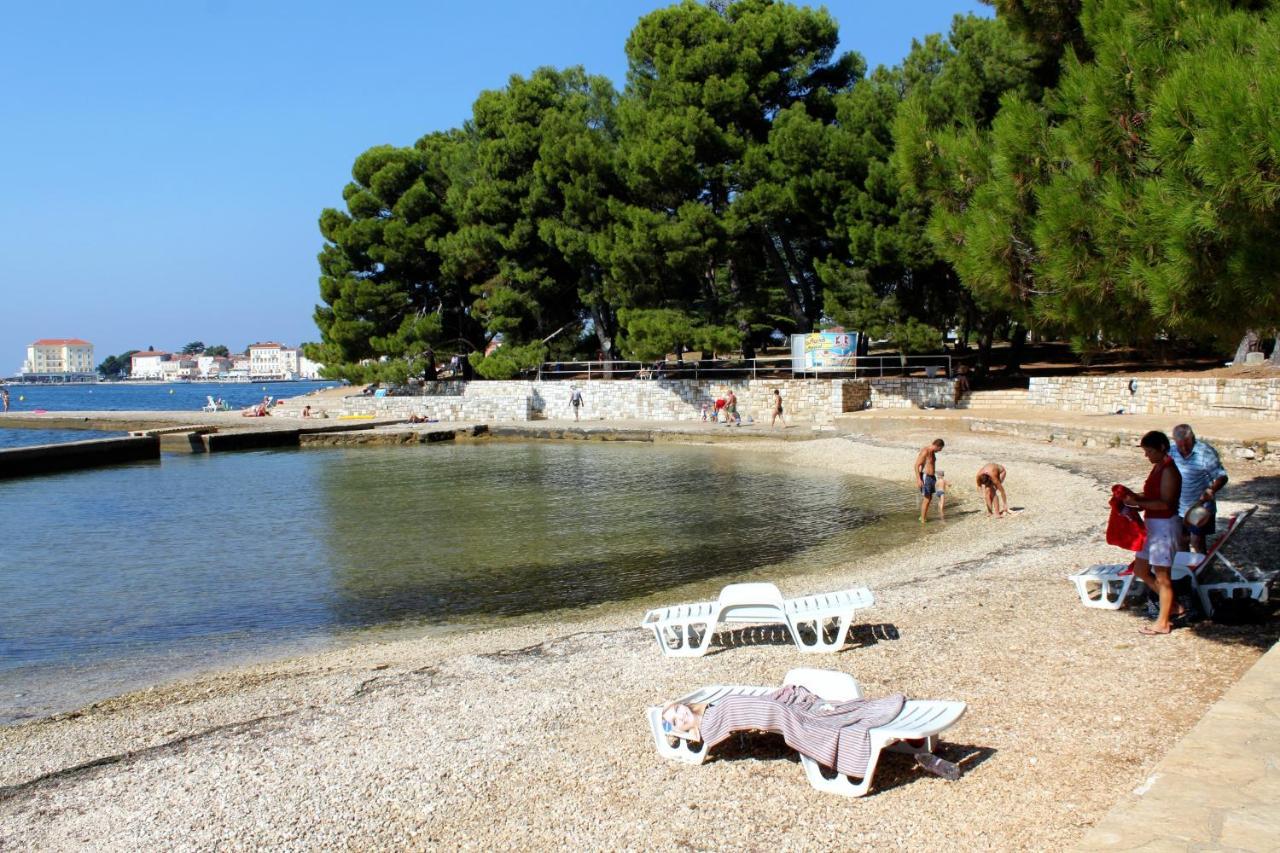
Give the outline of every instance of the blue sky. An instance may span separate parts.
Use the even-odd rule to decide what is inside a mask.
[[[265,338],[291,344],[319,338],[311,317],[317,292],[318,213],[326,206],[338,206],[356,154],[378,143],[410,144],[425,132],[461,125],[477,93],[542,65],[577,65],[624,83],[626,37],[640,16],[669,3],[644,0],[497,0],[475,4],[389,0],[370,6],[325,1],[201,0],[102,3],[49,1],[8,5],[0,37],[0,260],[0,377],[17,371],[29,342],[41,337],[82,337],[94,342],[98,359],[131,348],[173,349],[195,339],[237,348]],[[947,29],[954,13],[990,11],[969,0],[899,0],[893,4],[838,0],[824,4],[841,25],[842,49],[862,52],[872,66],[900,62],[915,37]]]

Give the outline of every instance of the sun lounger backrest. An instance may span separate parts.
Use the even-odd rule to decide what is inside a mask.
[[[1202,573],[1218,556],[1221,549],[1226,543],[1252,515],[1258,509],[1255,505],[1245,510],[1235,513],[1230,517],[1227,527],[1222,534],[1206,553],[1204,559],[1193,569],[1196,575]]]
[[[781,610],[784,600],[780,590],[771,582],[732,584],[724,587],[719,597],[719,602],[722,607],[738,606],[747,604],[756,605],[773,605]]]
[[[862,692],[856,679],[851,675],[839,671],[809,668],[796,668],[788,671],[783,681],[784,686],[796,685],[801,686],[824,699],[834,702],[843,702],[862,698]]]

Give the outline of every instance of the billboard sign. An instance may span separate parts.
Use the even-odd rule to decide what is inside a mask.
[[[853,371],[856,366],[860,335],[856,332],[814,332],[816,333],[792,335],[792,372],[810,372]]]

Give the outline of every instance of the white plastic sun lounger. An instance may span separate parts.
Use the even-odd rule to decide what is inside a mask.
[[[881,752],[887,750],[915,754],[934,753],[938,742],[937,735],[956,723],[968,708],[965,702],[934,700],[908,700],[897,717],[888,724],[869,730],[871,750],[864,777],[859,782],[844,774],[834,773],[803,753],[799,756],[808,781],[818,790],[850,797],[861,797],[869,791]],[[841,702],[862,698],[861,688],[855,678],[845,673],[829,670],[801,668],[788,671],[783,685],[800,685],[829,701]],[[664,731],[661,705],[648,708],[647,717],[657,750],[665,758],[691,764],[701,764],[706,760],[708,749],[704,744]],[[702,688],[674,701],[684,704],[713,704],[730,695],[764,695],[777,688],[757,686],[712,686]]]
[[[742,583],[725,586],[716,601],[681,605],[649,610],[640,626],[651,630],[664,654],[671,656],[701,656],[707,652],[718,625],[785,623],[801,652],[832,652],[842,648],[854,611],[873,605],[874,599],[868,588],[860,587],[838,592],[785,599],[773,583]],[[810,642],[801,633],[801,627],[812,630],[814,637]],[[824,629],[832,629],[834,633],[830,640],[824,636]]]
[[[1265,581],[1251,581],[1230,562],[1222,552],[1222,548],[1253,514],[1257,509],[1256,505],[1232,515],[1224,532],[1205,554],[1178,552],[1175,556],[1170,577],[1175,581],[1188,577],[1201,602],[1205,614],[1211,616],[1213,611],[1211,593],[1216,591],[1232,598],[1240,591],[1264,603],[1267,599],[1267,587]],[[1122,607],[1135,577],[1127,564],[1105,564],[1090,567],[1067,578],[1075,584],[1082,603],[1087,607],[1113,610]],[[1215,560],[1221,563],[1234,579],[1221,582],[1206,582],[1207,570]]]

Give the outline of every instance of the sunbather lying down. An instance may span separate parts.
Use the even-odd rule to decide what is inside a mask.
[[[709,750],[739,731],[763,731],[782,734],[788,746],[824,765],[849,776],[860,778],[865,775],[871,748],[869,731],[892,721],[901,713],[906,700],[902,694],[893,694],[877,699],[857,699],[836,703],[830,702],[798,685],[790,685],[764,695],[729,695],[711,705],[671,703],[663,708],[663,728],[674,735],[703,742]],[[959,769],[950,764],[957,776]]]

